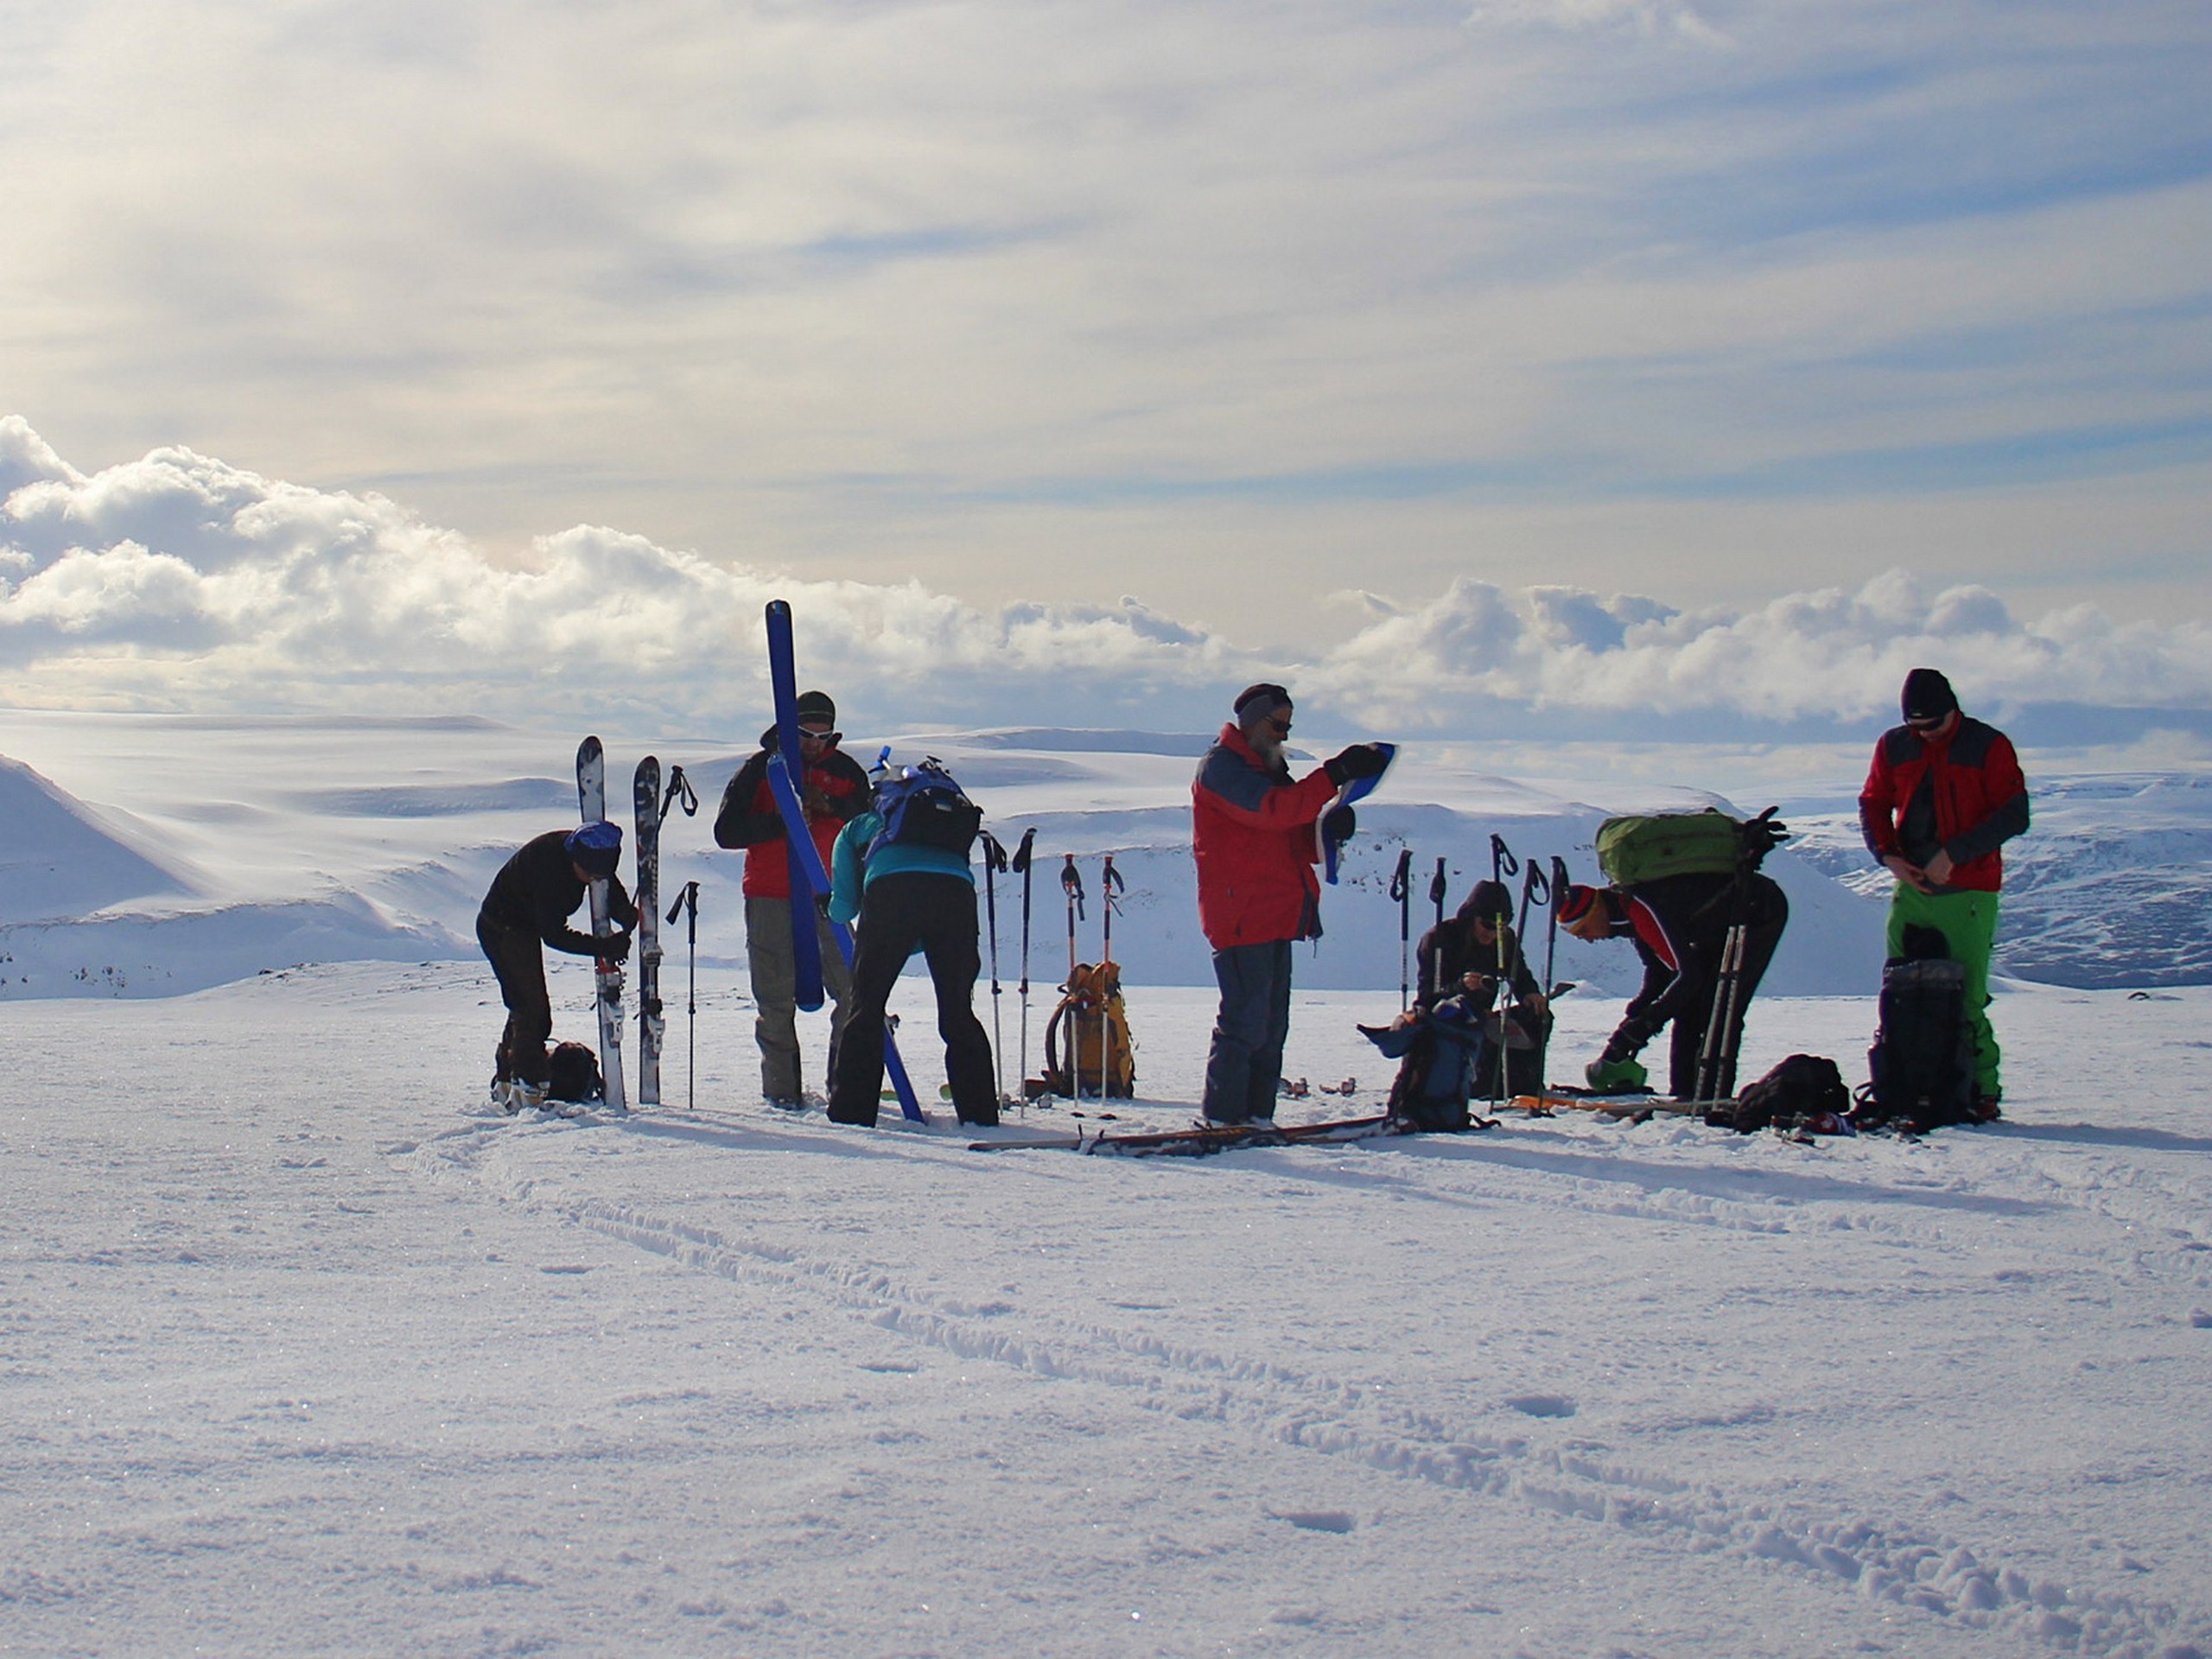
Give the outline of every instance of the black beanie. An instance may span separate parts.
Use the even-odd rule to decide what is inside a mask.
[[[1247,726],[1281,708],[1292,706],[1293,700],[1285,687],[1270,683],[1258,683],[1247,688],[1237,696],[1233,706],[1234,716],[1239,727]]]
[[[1906,720],[1939,720],[1961,708],[1948,679],[1936,669],[1922,667],[1912,670],[1905,679],[1901,699],[1902,712]]]
[[[802,693],[796,701],[796,716],[802,723],[810,718],[823,721],[834,728],[836,722],[836,707],[832,698],[826,693],[817,690]]]

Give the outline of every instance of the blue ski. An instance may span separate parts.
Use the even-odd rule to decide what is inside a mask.
[[[824,1001],[819,939],[815,925],[816,898],[827,898],[826,880],[805,892],[814,877],[808,865],[820,862],[806,855],[816,849],[798,803],[804,788],[804,760],[798,715],[794,645],[789,604],[777,600],[766,607],[766,631],[778,742],[768,767],[769,782],[785,822],[790,843],[791,897],[796,1003],[809,1013],[821,1009]]]
[[[830,887],[830,876],[807,826],[800,798],[804,772],[797,715],[797,684],[791,613],[788,602],[778,600],[766,606],[766,622],[772,683],[778,728],[778,754],[772,757],[766,772],[791,848],[792,925],[799,980],[798,1005],[811,1011],[823,1005],[818,939],[814,925],[820,902],[826,904]],[[886,1068],[906,1118],[918,1122],[925,1120],[892,1033],[887,1025],[884,1053]],[[832,924],[832,935],[849,969],[855,956],[850,931],[842,924]],[[810,963],[814,1001],[806,1001]]]
[[[1377,786],[1395,757],[1397,745],[1383,741],[1374,746],[1384,753],[1385,773],[1370,778],[1353,780],[1342,786],[1330,804],[1329,810],[1338,805],[1351,805],[1363,798]],[[1316,835],[1320,842],[1326,883],[1338,884],[1342,843],[1330,838],[1320,827],[1320,821],[1317,820]]]

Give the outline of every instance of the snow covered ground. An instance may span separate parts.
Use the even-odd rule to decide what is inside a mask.
[[[471,720],[235,720],[0,711],[0,1152],[10,1222],[0,1272],[0,1654],[1258,1654],[2212,1656],[2212,1567],[2197,1519],[2212,1494],[2212,1247],[2204,773],[2094,764],[2044,779],[2007,913],[2013,958],[2092,989],[2006,981],[2007,1122],[1913,1143],[1738,1137],[1683,1121],[1512,1120],[1491,1133],[1166,1161],[973,1150],[953,1125],[850,1131],[760,1105],[732,855],[709,851],[705,820],[672,819],[666,885],[702,881],[695,1083],[682,937],[670,942],[668,1105],[625,1120],[505,1120],[481,1104],[500,1009],[467,935],[492,870],[525,836],[573,818],[572,737]],[[1880,917],[1851,840],[1852,753],[1433,746],[1377,798],[1301,980],[1289,1072],[1358,1092],[1287,1105],[1287,1117],[1376,1109],[1389,1071],[1352,1027],[1396,1008],[1397,912],[1381,891],[1400,846],[1449,864],[1453,903],[1488,867],[1488,835],[1583,873],[1603,810],[1777,799],[1805,834],[1776,864],[1794,899],[1790,949],[1751,1014],[1745,1074],[1803,1050],[1863,1076]],[[1114,943],[1129,969],[1145,1123],[1179,1124],[1196,1096],[1211,1003],[1192,918],[1184,792],[1200,734],[996,731],[903,739],[948,755],[1008,835],[1039,826],[1033,979],[1049,987],[1065,956],[1058,855],[1082,854],[1096,955],[1098,855],[1113,850],[1131,890]],[[1635,972],[1630,955],[1562,944],[1558,1077],[1596,1051]],[[714,804],[751,736],[653,740]],[[906,1051],[926,1096],[942,1077],[923,981],[901,985]],[[561,1035],[589,1034],[588,969],[553,963]],[[1001,885],[1004,1047],[1019,1049],[1013,888]],[[609,735],[619,772],[649,745]]]
[[[1929,1139],[1794,1144],[1669,1122],[1516,1121],[1485,1135],[1235,1154],[1198,1163],[971,1150],[957,1128],[847,1130],[759,1106],[741,976],[702,975],[696,1110],[688,1110],[680,980],[668,1107],[623,1121],[505,1121],[476,1106],[499,1011],[487,976],[468,965],[358,963],[280,972],[181,998],[0,1005],[8,1202],[0,1651],[29,1654],[1277,1654],[2183,1656],[2212,1653],[2212,1571],[2201,1530],[2212,1461],[2212,1142],[2202,1123],[2211,993],[2008,988],[1997,1010],[2014,1088],[2005,1124]],[[1395,1007],[1395,992],[1300,996],[1289,1069],[1376,1096],[1386,1075],[1351,1026]],[[1191,1098],[1210,1007],[1201,992],[1139,988],[1132,1009],[1147,1096]],[[1853,1060],[1872,1020],[1863,999],[1771,999],[1754,1010],[1747,1064],[1804,1048]],[[1616,1007],[1578,994],[1561,1003],[1565,1053],[1594,1046]],[[554,982],[564,1030],[584,1028],[587,976],[564,965]],[[915,995],[907,1039],[925,1088],[942,1076]]]

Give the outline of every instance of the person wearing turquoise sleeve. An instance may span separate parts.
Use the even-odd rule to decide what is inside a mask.
[[[834,1122],[869,1127],[875,1123],[884,1075],[885,1007],[902,969],[918,948],[926,959],[936,991],[940,1034],[945,1045],[947,1079],[960,1122],[982,1127],[998,1122],[989,1040],[971,1005],[981,963],[975,886],[966,855],[938,847],[880,841],[885,819],[873,808],[855,817],[839,833],[831,855],[830,918],[854,925],[855,953],[847,1024],[837,1050],[828,1115]]]

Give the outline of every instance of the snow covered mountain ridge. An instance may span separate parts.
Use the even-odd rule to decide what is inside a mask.
[[[474,909],[498,865],[528,836],[575,820],[569,738],[474,721],[234,721],[0,712],[0,995],[170,995],[307,961],[470,957]],[[893,753],[944,756],[1008,842],[1034,825],[1040,862],[1032,894],[1031,977],[1055,983],[1071,948],[1056,873],[1062,854],[1077,854],[1094,896],[1073,942],[1079,958],[1097,956],[1096,858],[1110,851],[1129,887],[1113,943],[1132,984],[1205,984],[1210,976],[1188,850],[1187,781],[1205,734],[1032,728],[901,737]],[[1999,968],[2015,976],[2086,987],[2212,983],[2212,777],[2176,772],[2058,778],[2037,783],[2037,828],[2013,846]],[[1394,991],[1402,969],[1399,910],[1386,893],[1401,849],[1414,853],[1417,892],[1408,925],[1415,937],[1434,917],[1426,896],[1437,858],[1446,861],[1451,906],[1490,871],[1489,837],[1497,833],[1523,861],[1565,857],[1578,880],[1593,876],[1591,837],[1612,810],[1698,807],[1720,797],[1641,782],[1625,770],[1582,786],[1514,780],[1418,752],[1362,813],[1340,885],[1324,895],[1325,938],[1300,957],[1300,982],[1314,988]],[[1865,995],[1879,975],[1882,876],[1859,848],[1846,793],[1783,802],[1798,839],[1769,863],[1792,898],[1793,923],[1768,983],[1777,995]],[[704,800],[700,818],[669,822],[665,881],[701,880],[702,957],[727,963],[742,957],[738,856],[713,849],[709,827],[721,791],[750,744],[680,738],[653,747],[664,762],[683,764]],[[1631,953],[1550,937],[1539,910],[1530,925],[1531,956],[1564,978],[1621,995],[1637,977]],[[1000,878],[1000,963],[1007,980],[1019,972],[1018,889]],[[617,738],[609,746],[618,776],[647,750]]]

